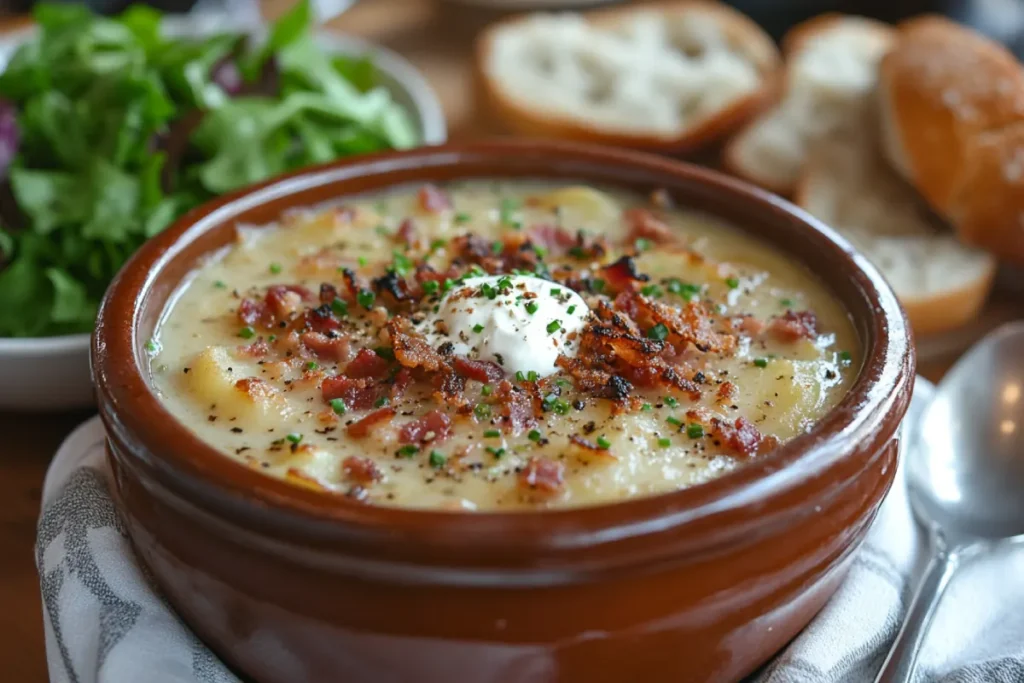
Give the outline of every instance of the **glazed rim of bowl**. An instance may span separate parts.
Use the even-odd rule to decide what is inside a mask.
[[[351,557],[373,571],[415,563],[436,568],[471,570],[476,578],[491,569],[506,577],[514,570],[544,574],[551,581],[563,569],[609,570],[640,562],[671,561],[684,551],[710,551],[728,539],[751,538],[808,512],[800,507],[801,491],[868,441],[880,446],[893,437],[908,402],[915,367],[909,329],[896,297],[876,269],[834,232],[780,198],[713,171],[646,154],[570,143],[501,141],[447,146],[364,156],[297,172],[205,204],[144,245],[115,278],[101,307],[91,357],[102,417],[114,448],[129,467],[145,467],[152,493],[184,501],[234,528],[258,529],[261,541],[276,544],[281,553],[312,547],[351,550]],[[864,357],[855,383],[839,404],[808,431],[771,453],[715,480],[679,491],[588,507],[512,512],[457,512],[365,505],[335,494],[300,487],[261,473],[215,450],[178,421],[162,404],[147,378],[145,345],[169,297],[200,256],[226,244],[235,223],[264,224],[276,220],[285,209],[421,183],[490,178],[575,181],[645,191],[664,187],[680,206],[702,210],[729,221],[755,238],[762,226],[843,303],[856,328]],[[856,479],[856,470],[824,495],[833,495]]]

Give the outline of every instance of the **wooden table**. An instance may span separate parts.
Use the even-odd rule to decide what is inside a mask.
[[[48,680],[45,665],[41,607],[33,549],[42,482],[50,458],[66,433],[90,415],[89,411],[55,416],[27,416],[0,413],[0,431],[5,446],[0,451],[0,606],[0,667],[2,680],[23,683],[38,683]],[[365,0],[331,23],[333,27],[384,45],[404,55],[424,73],[441,98],[448,120],[451,139],[461,139],[498,132],[475,107],[473,100],[471,58],[473,36],[486,24],[501,16],[497,13],[429,0]],[[922,374],[935,381],[948,367],[948,359],[921,365]],[[290,4],[288,0],[272,0],[267,5],[267,15],[273,17]],[[1016,309],[1019,304],[1003,302],[995,308],[998,318],[1005,317],[1007,306]]]

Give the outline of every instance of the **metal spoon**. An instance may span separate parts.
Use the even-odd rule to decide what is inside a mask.
[[[916,442],[907,450],[905,463],[909,498],[917,521],[929,531],[932,556],[908,609],[908,615],[874,683],[908,683],[911,679],[919,650],[941,595],[963,559],[992,547],[996,541],[1024,534],[1024,421],[1024,322],[1006,324],[975,345],[946,375],[918,425]]]

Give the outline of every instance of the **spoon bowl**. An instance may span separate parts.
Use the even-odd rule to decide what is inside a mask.
[[[912,680],[917,655],[938,602],[963,559],[989,550],[996,541],[1024,535],[1024,413],[1024,321],[1002,326],[970,350],[946,375],[922,417],[904,463],[910,502],[917,520],[928,530],[932,555],[909,606],[907,616],[875,683],[908,683]]]
[[[1024,323],[1014,323],[1002,327],[973,348],[945,377],[935,398],[926,409],[918,429],[916,447],[908,449],[906,466],[910,499],[918,518],[939,526],[949,544],[958,544],[980,538],[995,539],[1024,534],[1024,362]]]

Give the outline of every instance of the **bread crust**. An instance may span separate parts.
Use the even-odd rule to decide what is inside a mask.
[[[953,225],[963,241],[989,250],[1006,260],[1024,264],[1024,68],[1008,50],[973,31],[941,17],[925,16],[901,24],[899,45],[885,56],[880,67],[879,99],[885,156],[921,193],[930,205]]]
[[[731,140],[727,142],[722,151],[722,165],[729,172],[783,196],[792,197],[796,189],[796,184],[769,177],[759,177],[743,164],[741,150],[762,123],[777,112],[788,93],[792,83],[790,70],[794,57],[806,48],[809,41],[816,37],[837,29],[848,22],[855,21],[863,28],[876,34],[880,41],[894,42],[897,32],[893,27],[872,19],[832,12],[819,15],[791,28],[782,39],[782,53],[786,65],[777,81],[777,96],[772,106],[744,125]]]
[[[698,150],[721,140],[770,104],[776,96],[781,60],[773,41],[756,23],[738,11],[719,3],[706,0],[676,0],[665,2],[598,10],[582,13],[587,21],[596,25],[611,25],[638,12],[658,11],[667,16],[699,12],[712,17],[727,36],[744,46],[754,62],[762,81],[762,86],[675,135],[669,136],[608,130],[568,115],[554,114],[529,108],[507,93],[498,80],[491,77],[488,70],[488,62],[497,32],[529,19],[528,15],[514,17],[495,23],[480,35],[475,46],[475,76],[479,98],[491,114],[513,132],[529,136],[550,137],[656,151],[680,153]]]
[[[963,327],[980,314],[992,289],[996,272],[996,264],[993,258],[973,279],[960,281],[957,286],[927,295],[913,295],[900,291],[896,292],[915,334],[919,337],[949,332]],[[813,160],[807,166],[794,192],[794,203],[811,212],[811,188],[814,181],[828,172],[823,169],[827,159],[823,156]],[[863,158],[852,152],[843,155],[846,161]],[[857,187],[850,191],[859,192],[864,189]],[[902,182],[893,176],[890,181]],[[887,182],[883,176],[879,182]],[[914,191],[908,186],[907,193]],[[877,155],[881,152],[870,152]]]

